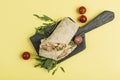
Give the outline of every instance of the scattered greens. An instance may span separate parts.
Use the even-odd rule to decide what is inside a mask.
[[[57,63],[58,62],[52,59],[47,58],[40,56],[37,57],[39,58],[34,58],[41,63],[38,64],[34,66],[37,67],[38,67],[38,66],[42,68],[44,68],[48,70],[48,72],[54,68],[55,66],[56,68]]]
[[[75,46],[76,46],[75,42],[74,41],[70,41],[68,45],[72,46],[69,48],[71,49]]]
[[[39,57],[35,58],[36,60],[40,62],[41,63],[39,63],[33,67],[39,67],[47,69],[48,72],[54,68],[56,69],[54,70],[53,70],[52,74],[53,76],[58,69],[59,67],[58,65],[57,68],[55,68],[57,64],[57,61],[56,61],[52,59],[46,58],[41,56],[37,56]],[[60,67],[60,68],[64,73],[65,71],[63,67]]]
[[[41,34],[45,34],[44,29],[51,26],[56,23],[58,22],[56,21],[55,21],[51,18],[45,15],[41,16],[40,16],[36,14],[34,14],[34,16],[41,20],[45,22],[46,23],[44,23],[40,26],[36,28],[36,33]]]
[[[41,34],[45,35],[43,34],[45,34],[45,29],[48,27],[52,26],[52,25],[57,23],[59,21],[55,21],[51,18],[45,15],[41,16],[40,16],[36,14],[34,14],[34,16],[43,21],[45,22],[40,26],[36,28],[36,33]],[[36,57],[38,58],[34,58],[38,61],[40,62],[36,65],[33,67],[38,67],[45,68],[48,72],[56,67],[57,63],[57,61],[52,59],[47,58],[40,56]],[[53,69],[52,75],[54,75],[56,71],[57,71],[59,67],[57,67],[54,71]],[[64,67],[60,67],[60,69],[64,72],[66,71],[62,68]]]
[[[53,70],[52,75],[54,75],[57,70],[58,70],[59,66],[57,66],[57,68]],[[64,72],[65,72],[64,68],[62,67],[59,68]]]
[[[74,43],[74,41],[70,41],[69,45],[73,47],[77,44]]]
[[[41,18],[39,15],[35,14],[33,15],[35,16],[41,20],[46,21],[53,21],[54,23],[54,20],[49,17],[45,15],[44,14]]]
[[[64,68],[62,67],[59,68],[64,72],[65,72]]]
[[[57,67],[55,70],[53,70],[52,74],[53,76],[58,69]]]

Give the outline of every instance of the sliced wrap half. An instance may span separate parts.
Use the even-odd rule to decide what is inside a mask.
[[[41,40],[40,48],[39,51],[39,55],[45,57],[50,58],[55,60],[59,60],[65,57],[71,53],[77,46],[78,45],[76,45],[71,41],[77,31],[79,27],[79,25],[78,25],[69,18],[67,17],[65,18],[58,24],[56,28],[53,32],[48,38],[44,39]]]

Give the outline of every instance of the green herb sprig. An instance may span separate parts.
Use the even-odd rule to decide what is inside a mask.
[[[76,44],[75,45],[74,41],[70,41],[69,46],[70,44],[73,48]]]
[[[54,75],[58,69],[59,68],[64,72],[65,72],[64,68],[63,67],[59,67],[59,66],[57,68],[53,70],[52,75]]]
[[[49,17],[45,15],[41,16],[40,16],[36,14],[32,15],[43,21],[45,22],[40,26],[36,28],[36,33],[41,34],[43,34],[44,36],[45,32],[44,29],[51,26],[59,21],[56,21]]]
[[[44,68],[48,70],[48,72],[54,68],[55,66],[56,68],[57,63],[58,62],[52,59],[47,58],[40,56],[37,58],[35,58],[36,60],[40,62],[40,63],[34,66],[34,67],[38,67],[38,66],[42,68]]]
[[[39,19],[45,21],[53,21],[53,22],[55,21],[51,18],[45,15],[44,15],[40,17],[40,16],[36,14],[32,14],[35,16]]]
[[[39,61],[40,63],[39,63],[33,67],[41,67],[41,68],[44,68],[47,69],[48,72],[50,72],[52,69],[54,69],[52,73],[53,76],[55,73],[58,70],[59,67],[59,65],[57,66],[57,68],[55,68],[57,64],[57,61],[54,60],[53,59],[45,58],[46,57],[38,56],[37,58],[35,58],[36,60]],[[60,67],[60,68],[64,73],[65,71],[63,67]],[[55,68],[55,69],[54,68]]]
[[[62,67],[59,68],[64,72],[65,72],[64,68]]]

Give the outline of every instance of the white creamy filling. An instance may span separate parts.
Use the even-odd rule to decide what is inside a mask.
[[[77,45],[72,46],[70,45],[66,45],[66,47],[60,50],[55,49],[53,50],[47,50],[47,46],[46,49],[42,48],[41,47],[39,52],[41,53],[45,53],[40,55],[42,56],[56,60],[59,60],[65,57],[74,50],[77,46]]]

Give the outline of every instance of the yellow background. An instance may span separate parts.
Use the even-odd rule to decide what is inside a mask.
[[[120,27],[120,0],[1,0],[0,3],[0,80],[120,80]],[[54,76],[51,75],[51,71],[49,74],[46,70],[39,68],[34,68],[34,66],[37,62],[34,60],[36,52],[31,43],[29,39],[29,37],[33,35],[35,32],[35,27],[37,27],[41,25],[41,21],[35,17],[34,18],[33,14],[37,14],[41,15],[45,14],[53,18],[54,19],[58,19],[69,16],[69,17],[73,18],[76,22],[78,24],[81,26],[85,25],[77,21],[77,19],[80,15],[77,11],[78,8],[82,5],[86,7],[87,11],[85,15],[88,17],[88,22],[101,12],[105,10],[110,10],[114,12],[115,14],[115,19],[111,22],[102,26],[101,27],[86,34],[86,45],[87,45],[86,49],[73,57],[61,63],[61,67],[62,65],[67,73],[64,73],[60,70],[58,70]],[[21,54],[25,51],[27,51],[31,52],[31,56],[30,60],[26,60],[26,61],[21,58]]]

